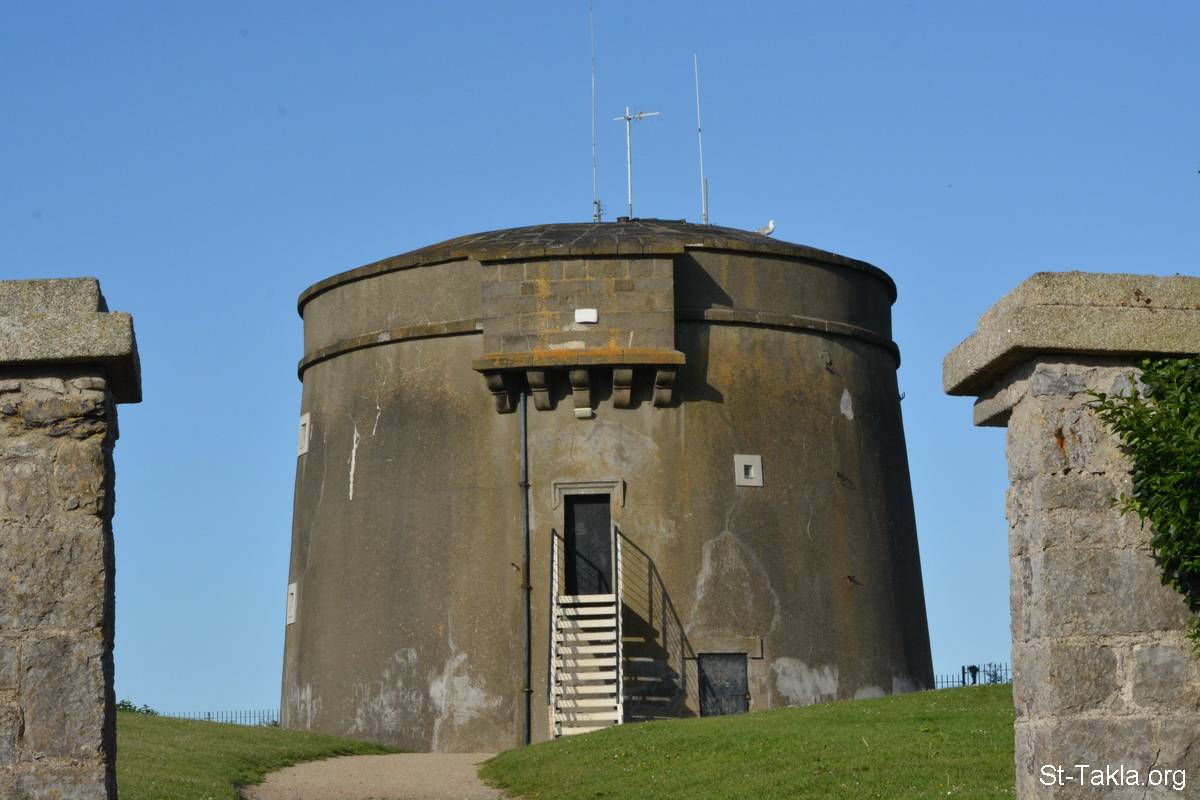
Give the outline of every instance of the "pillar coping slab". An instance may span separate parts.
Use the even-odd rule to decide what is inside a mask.
[[[1200,352],[1200,278],[1181,276],[1160,276],[1072,271],[1035,273],[982,315],[975,331],[946,356],[943,366],[943,386],[947,394],[978,397],[975,418],[976,425],[1005,425],[1014,397],[1008,386],[1015,369],[1039,355],[1064,355],[1128,358],[1131,363],[1148,355],[1188,355]]]
[[[131,316],[124,312],[109,312],[96,278],[87,278],[0,281],[0,367],[42,366],[60,364],[96,364],[104,370],[117,403],[136,403],[141,401],[140,365]]]

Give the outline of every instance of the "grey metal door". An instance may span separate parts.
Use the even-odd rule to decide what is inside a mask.
[[[567,495],[565,499],[565,595],[609,594],[613,592],[612,567],[612,530],[609,494],[585,494],[581,495]]]
[[[749,700],[747,666],[747,653],[710,653],[698,655],[701,716],[710,716],[743,713],[749,710]]]

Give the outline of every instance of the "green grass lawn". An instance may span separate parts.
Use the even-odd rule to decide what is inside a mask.
[[[174,719],[118,711],[118,747],[117,768],[119,792],[122,800],[234,800],[238,797],[235,787],[259,782],[267,772],[299,762],[343,755],[395,752],[387,748],[328,736],[263,727],[244,726]]]
[[[589,800],[593,798],[742,798],[799,800],[809,798],[1014,798],[1013,708],[1010,685],[934,691],[733,716],[627,725],[505,752],[483,765],[482,776],[513,795],[540,800]]]

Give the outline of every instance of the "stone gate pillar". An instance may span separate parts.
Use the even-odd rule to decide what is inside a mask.
[[[977,330],[948,355],[944,364],[944,388],[949,394],[976,396],[974,424],[1007,427],[1008,491],[1017,797],[1142,797],[1146,787],[1120,786],[1105,775],[1103,788],[1088,784],[1097,776],[1087,770],[1082,788],[1078,766],[1133,768],[1147,782],[1150,769],[1186,769],[1187,791],[1156,789],[1149,796],[1198,796],[1200,777],[1200,663],[1185,637],[1190,618],[1181,596],[1162,585],[1138,519],[1112,509],[1110,499],[1130,490],[1129,462],[1115,439],[1089,409],[1090,391],[1121,392],[1138,378],[1134,366],[1144,355],[1200,353],[1200,279],[1069,272],[1035,274],[981,316]]]
[[[96,279],[0,281],[0,798],[16,800],[91,800],[115,798],[115,717],[113,692],[114,574],[112,530],[113,494],[112,448],[117,436],[115,403],[140,401],[140,375],[130,315],[108,312]]]

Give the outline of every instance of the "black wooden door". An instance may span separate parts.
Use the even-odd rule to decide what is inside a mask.
[[[585,495],[567,495],[565,499],[565,547],[566,551],[565,594],[571,595],[612,593],[612,531],[610,511],[610,496],[606,494],[589,494]]]
[[[710,716],[742,713],[749,710],[749,700],[747,670],[747,653],[718,653],[716,654],[702,654],[698,655],[701,716]]]

